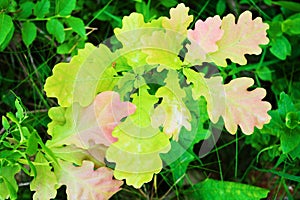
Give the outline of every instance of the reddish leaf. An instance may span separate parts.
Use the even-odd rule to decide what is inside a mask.
[[[113,172],[110,168],[102,167],[94,170],[94,164],[89,161],[83,161],[82,166],[77,167],[70,163],[62,161],[60,161],[61,170],[59,174],[59,183],[67,186],[67,193],[68,199],[80,199],[99,200],[103,200],[108,199],[114,194],[120,190],[120,187],[123,183],[123,181],[115,180],[113,178]]]
[[[73,144],[81,148],[88,148],[96,144],[103,144],[107,146],[116,141],[116,139],[112,137],[112,132],[115,127],[119,124],[121,119],[135,112],[136,106],[129,102],[121,102],[120,98],[118,93],[111,91],[107,91],[101,93],[97,95],[92,104],[87,107],[82,107],[76,103],[71,107],[67,108],[65,112],[65,118],[66,122],[62,125],[57,124],[54,128],[53,125],[49,124],[51,128],[49,134],[52,135],[52,140],[48,141],[47,144],[48,147],[52,147],[66,145],[71,145]],[[50,117],[53,121],[54,126],[56,122],[56,116],[51,116],[50,114]]]

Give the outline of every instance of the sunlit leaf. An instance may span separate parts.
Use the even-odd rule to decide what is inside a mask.
[[[225,106],[225,92],[224,87],[222,83],[222,77],[218,76],[209,78],[205,78],[203,73],[198,73],[194,70],[185,68],[183,72],[187,79],[187,83],[192,83],[192,94],[194,99],[197,100],[201,97],[199,96],[204,96],[207,102],[207,108],[208,114],[212,122],[215,123],[218,121],[220,115],[224,112]]]
[[[113,180],[113,172],[110,168],[102,167],[94,170],[94,164],[89,161],[83,161],[82,166],[75,166],[69,162],[60,161],[61,169],[59,173],[58,178],[59,183],[67,186],[66,192],[69,199],[94,199],[105,200],[110,198],[114,194],[120,190],[120,186],[124,183],[118,180]]]
[[[183,125],[187,130],[191,130],[190,120],[191,122],[191,115],[189,110],[186,106],[182,99],[186,96],[185,91],[180,87],[179,82],[178,75],[176,71],[170,70],[165,81],[166,85],[158,89],[155,96],[159,98],[163,98],[162,102],[156,107],[152,116],[152,125],[155,127],[163,126],[163,132],[169,136],[169,137],[173,137],[174,140],[178,140],[178,136],[181,128]]]
[[[57,192],[56,190],[57,180],[56,176],[52,170],[52,167],[49,166],[49,162],[47,161],[42,153],[38,153],[36,156],[35,161],[36,165],[35,166],[37,172],[37,176],[34,178],[30,184],[30,190],[35,192],[33,196],[33,200],[44,199],[50,199],[55,198]]]
[[[105,46],[101,44],[98,48],[90,44],[88,42],[83,50],[79,50],[78,55],[73,57],[70,63],[60,63],[55,66],[53,70],[53,75],[47,78],[44,88],[48,97],[56,97],[60,106],[66,107],[71,106],[73,102],[78,102],[82,106],[86,106],[90,104],[94,99],[97,93],[101,83],[102,77],[105,73],[105,81],[108,77],[107,68],[112,68],[112,64],[118,55],[114,54]],[[113,78],[114,74],[113,72],[110,77]]]
[[[176,8],[171,8],[170,11],[170,20],[169,18],[163,17],[162,21],[162,25],[165,29],[169,30],[168,29],[178,33],[179,34],[186,35],[187,29],[189,25],[193,20],[193,16],[192,15],[188,15],[189,8],[187,7],[182,3],[180,4],[178,4]]]
[[[187,45],[187,49],[188,51],[185,58],[187,62],[192,62],[193,64],[197,63],[202,64],[203,60],[205,62],[206,54],[210,52],[214,52],[218,50],[218,46],[217,46],[216,42],[221,39],[224,33],[224,30],[221,30],[220,26],[221,28],[222,21],[219,16],[213,16],[215,17],[210,17],[205,20],[206,21],[198,20],[195,24],[195,29],[193,30],[188,30],[188,38],[191,43]],[[200,60],[198,61],[194,62],[196,61],[194,60]]]
[[[65,124],[56,123],[56,116],[50,116],[54,122],[53,122],[56,126],[50,125],[53,127],[47,131],[53,138],[47,142],[47,147],[55,147],[65,145],[71,145],[73,144],[80,148],[87,149],[92,146],[96,144],[103,144],[108,146],[117,140],[111,134],[115,126],[117,126],[121,119],[131,114],[135,111],[136,107],[132,103],[126,102],[121,102],[118,93],[110,91],[106,91],[97,95],[93,103],[87,107],[82,107],[76,103],[72,107],[68,107],[65,111],[64,118],[65,116]],[[61,117],[60,115],[58,121]]]
[[[182,65],[182,63],[178,55],[180,50],[182,47],[182,45],[180,41],[179,43],[180,38],[182,41],[182,35],[178,35],[178,33],[169,31],[167,32],[159,31],[155,31],[151,36],[145,37],[142,38],[142,43],[144,48],[142,52],[147,54],[146,62],[149,64],[159,64],[163,67],[166,68],[164,67],[175,69],[180,69]],[[174,40],[177,40],[178,42],[174,42]]]
[[[137,95],[136,93],[131,96],[133,99],[132,103],[136,105],[137,108],[135,113],[129,116],[127,120],[131,120],[136,123],[141,127],[148,127],[151,123],[151,113],[153,112],[154,108],[154,104],[158,102],[158,98],[153,95],[150,95],[147,90],[148,88],[149,90],[148,86],[145,85],[139,88],[139,92]]]
[[[255,127],[262,129],[263,125],[268,123],[271,119],[267,112],[271,109],[271,104],[265,101],[262,101],[266,94],[266,91],[262,88],[257,88],[251,91],[248,91],[247,88],[253,85],[254,81],[250,78],[243,77],[232,80],[229,84],[224,85],[226,97],[225,98],[225,113],[222,114],[225,124],[226,129],[233,135],[237,130],[237,124],[241,127],[243,133],[248,134],[253,133]]]
[[[77,165],[81,165],[83,160],[88,160],[92,161],[98,166],[104,166],[105,164],[105,159],[104,159],[107,148],[107,146],[101,144],[97,144],[92,146],[87,149],[80,148],[74,145],[69,145],[56,147],[52,147],[51,150],[55,155],[56,157],[69,162],[73,163]]]
[[[1,187],[0,193],[0,197],[3,199],[8,199],[9,197],[12,199],[17,199],[18,184],[14,177],[20,170],[20,166],[16,164],[9,164],[11,165],[1,166],[0,169],[0,189]]]
[[[145,37],[150,36],[154,31],[161,30],[161,18],[157,20],[152,20],[151,22],[147,23],[144,22],[144,15],[137,13],[132,13],[128,16],[125,16],[122,21],[122,28],[115,28],[114,31],[116,38],[123,44],[123,48],[120,50],[120,54],[124,56],[127,60],[128,64],[134,68],[142,66],[146,64],[146,54],[140,50],[146,47],[142,43],[142,38]]]
[[[134,186],[136,188],[140,188],[143,184],[148,182],[152,180],[154,174],[156,174],[160,172],[162,168],[162,161],[159,154],[168,152],[170,148],[170,143],[167,136],[158,129],[150,127],[143,128],[133,124],[130,120],[126,120],[114,129],[113,134],[114,137],[118,138],[118,141],[110,145],[107,151],[106,157],[108,161],[116,163],[114,174],[115,178],[120,179],[126,179],[126,184]]]
[[[253,54],[257,55],[261,53],[260,44],[267,44],[269,41],[266,35],[266,31],[269,26],[261,21],[263,20],[259,17],[252,20],[252,15],[250,11],[244,11],[239,17],[236,24],[234,15],[230,14],[226,16],[222,19],[222,23],[221,28],[224,32],[222,38],[217,42],[218,50],[212,53],[209,53],[209,57],[216,65],[223,66],[227,66],[226,59],[229,58],[233,62],[237,63],[241,65],[246,65],[247,61],[244,54]]]

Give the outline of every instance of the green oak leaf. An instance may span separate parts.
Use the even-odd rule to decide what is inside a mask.
[[[155,65],[142,65],[144,66],[137,67],[132,70],[123,73],[123,76],[117,78],[119,78],[117,85],[117,89],[116,90],[120,95],[123,100],[125,100],[129,99],[129,95],[142,86],[147,85],[147,82],[144,77],[150,70],[156,67]]]
[[[109,91],[113,90],[116,85],[118,81],[118,79],[117,75],[118,75],[116,71],[113,67],[108,67],[110,68],[106,68],[101,77],[101,81],[98,82],[97,89],[96,89],[98,92]]]
[[[78,55],[73,57],[70,63],[60,63],[55,66],[53,70],[53,75],[47,78],[44,88],[48,97],[56,97],[60,106],[65,107],[71,106],[74,102],[78,102],[82,106],[86,106],[90,104],[94,99],[97,93],[98,93],[105,88],[100,85],[103,78],[106,82],[108,78],[111,74],[111,79],[114,79],[115,71],[105,71],[109,68],[112,68],[112,64],[118,56],[117,54],[113,54],[106,46],[101,44],[98,48],[89,43],[88,42],[83,50],[79,50]]]
[[[42,153],[38,152],[36,156],[35,161],[36,165],[35,166],[37,172],[37,176],[35,177],[34,178],[30,184],[30,190],[35,192],[33,196],[33,200],[44,199],[50,199],[55,198],[55,197],[57,193],[57,187],[56,187],[58,182],[56,176],[52,170],[52,167],[49,166],[49,163]]]
[[[135,124],[136,122],[139,127],[147,127],[151,125],[151,115],[149,115],[153,112],[154,108],[154,104],[158,102],[159,99],[153,95],[150,95],[148,92],[149,87],[146,85],[144,85],[140,87],[138,93],[134,93],[134,94],[130,96],[133,98],[132,103],[136,105],[137,107],[136,112],[130,116],[129,116],[127,120],[132,120]]]
[[[146,36],[142,37],[142,44],[144,48],[143,48],[142,52],[147,54],[146,62],[149,64],[160,64],[162,68],[180,69],[183,64],[178,55],[180,50],[181,48],[182,50],[182,43],[184,39],[181,35],[176,32],[170,31],[165,32],[163,31],[154,31],[151,36]],[[178,42],[174,42],[175,39]]]
[[[120,95],[123,101],[124,100],[129,99],[130,93],[132,93],[135,88],[134,86],[135,84],[136,79],[136,75],[134,73],[128,72],[126,74],[125,72],[123,76],[119,78],[119,81],[118,81],[116,90]]]
[[[114,137],[118,138],[117,142],[110,145],[106,153],[106,157],[108,161],[116,163],[114,174],[115,178],[120,179],[126,179],[127,185],[131,185],[136,188],[140,188],[143,184],[152,180],[154,174],[156,174],[160,172],[162,168],[162,161],[159,155],[161,153],[167,153],[170,149],[170,143],[168,137],[158,129],[150,127],[144,128],[138,126],[134,124],[130,120],[126,121],[122,123],[114,129],[113,134]]]
[[[163,17],[162,21],[162,25],[165,29],[174,31],[183,35],[184,35],[187,33],[187,29],[192,21],[193,21],[193,17],[192,15],[188,15],[189,8],[187,7],[182,3],[180,4],[178,4],[176,8],[171,8],[170,11],[170,19]]]
[[[13,199],[17,199],[18,184],[14,177],[20,170],[21,169],[19,165],[15,164],[14,165],[10,164],[10,165],[1,166],[0,169],[0,189],[1,187],[0,194],[0,198],[2,199],[6,199],[8,198]]]
[[[205,76],[203,73],[194,71],[194,70],[187,68],[183,68],[183,72],[186,77],[187,83],[192,83],[192,94],[194,99],[196,100],[200,98],[202,96],[204,96],[207,102],[207,108],[208,114],[210,118],[213,123],[216,123],[221,115],[224,111],[225,107],[225,90],[222,81],[223,78],[219,76],[209,78],[205,78]]]
[[[142,36],[149,35],[151,35],[153,31],[158,30],[162,28],[161,24],[162,19],[160,18],[156,20],[152,20],[151,22],[145,23],[143,14],[137,13],[132,13],[128,16],[125,16],[122,20],[122,28],[115,28],[114,31],[116,37],[123,45],[123,47],[131,47],[132,49],[137,48],[139,48],[141,41]]]
[[[57,157],[63,160],[73,163],[77,165],[81,165],[83,160],[88,160],[92,161],[99,166],[104,166],[105,164],[104,160],[106,149],[107,151],[107,146],[102,145],[98,144],[90,147],[87,149],[80,148],[74,145],[69,145],[56,147],[52,147],[51,150],[55,155]]]
[[[146,61],[147,54],[141,51],[144,47],[141,41],[142,37],[149,36],[155,31],[162,30],[161,22],[162,18],[155,20],[150,21],[152,22],[145,23],[143,15],[138,13],[131,13],[129,16],[125,16],[122,21],[122,28],[115,28],[114,31],[116,38],[122,43],[123,47],[120,51],[122,56],[124,56],[127,60],[128,65],[133,68],[142,66],[148,63]]]
[[[171,140],[171,149],[168,153],[164,154],[160,154],[162,159],[167,166],[170,166],[173,177],[174,184],[176,181],[178,185],[182,185],[184,180],[183,177],[185,174],[188,166],[191,161],[195,160],[195,156],[197,157],[193,152],[193,148],[195,144],[202,140],[207,139],[210,135],[210,130],[204,129],[204,123],[209,120],[204,98],[200,99],[200,103],[192,99],[190,89],[186,89],[186,92],[190,98],[186,100],[189,106],[192,116],[191,127],[192,125],[191,132],[184,128],[181,129],[179,136],[179,140],[177,141]]]

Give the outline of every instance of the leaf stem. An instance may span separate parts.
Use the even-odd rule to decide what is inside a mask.
[[[54,16],[53,16],[45,18],[40,18],[26,19],[16,19],[14,20],[21,21],[26,21],[24,22],[31,21],[29,22],[36,21],[47,21],[52,19],[61,18],[68,18],[72,15],[64,16],[56,15]]]
[[[237,178],[237,175],[238,171],[237,173],[238,167],[238,139],[239,141],[238,137],[238,133],[236,133],[235,144],[236,144],[235,147],[235,152],[236,150],[235,155],[235,170],[234,177]]]

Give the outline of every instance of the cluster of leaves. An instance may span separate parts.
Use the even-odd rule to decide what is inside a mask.
[[[270,104],[262,100],[266,94],[264,89],[246,90],[253,85],[253,80],[249,78],[238,78],[227,84],[222,84],[222,77],[218,76],[206,78],[204,73],[195,71],[192,66],[206,62],[214,62],[221,66],[226,67],[226,58],[240,64],[246,64],[245,54],[258,54],[262,51],[258,45],[268,43],[266,36],[267,25],[258,18],[253,20],[250,12],[243,13],[236,24],[233,15],[228,15],[221,20],[218,15],[205,21],[197,20],[194,30],[187,30],[189,25],[193,20],[193,16],[187,14],[189,9],[180,3],[176,8],[170,9],[170,18],[164,17],[145,23],[143,15],[135,13],[123,18],[123,27],[114,29],[117,40],[123,45],[113,53],[107,46],[100,44],[97,48],[89,43],[68,63],[61,63],[55,66],[52,76],[47,79],[45,86],[45,90],[48,97],[57,97],[60,107],[50,108],[49,115],[52,121],[48,126],[48,133],[53,137],[45,144],[61,162],[73,163],[82,167],[85,162],[93,162],[98,166],[104,166],[104,157],[110,162],[115,163],[114,172],[114,177],[119,180],[126,179],[127,184],[139,188],[145,183],[150,181],[162,168],[163,161],[172,167],[177,168],[176,162],[187,157],[186,149],[193,149],[193,145],[209,136],[209,131],[204,128],[204,122],[211,121],[216,124],[222,116],[227,130],[232,134],[236,133],[238,124],[244,133],[250,134],[254,131],[254,127],[262,128],[263,124],[270,122],[270,116],[266,113],[271,108]],[[187,38],[190,43],[185,45],[187,50],[180,60],[180,53]],[[260,196],[266,196],[266,190],[258,190]],[[173,175],[176,179],[186,172],[182,169],[181,174]],[[73,186],[66,183],[69,198],[68,188]],[[207,103],[207,111],[204,102],[203,96]],[[120,102],[120,99],[133,102]],[[185,162],[186,167],[192,160]],[[55,181],[50,185],[58,185]],[[79,193],[75,198],[81,197]],[[127,116],[126,120],[120,120]],[[231,36],[236,33],[236,37]]]
[[[0,51],[3,51],[9,44],[14,34],[16,26],[14,21],[18,22],[18,29],[20,26],[23,43],[28,47],[34,42],[39,35],[44,35],[46,31],[51,35],[59,45],[57,48],[57,53],[62,54],[70,53],[77,47],[83,47],[86,39],[87,39],[85,26],[83,20],[77,17],[71,15],[72,11],[76,9],[76,0],[61,0],[57,1],[43,0],[37,1],[35,4],[33,0],[21,1],[2,0],[0,3],[0,43]],[[76,37],[70,37],[75,33],[76,33]],[[47,26],[45,31],[44,26]]]
[[[25,121],[28,117],[25,111],[21,105],[19,99],[16,99],[15,104],[17,111],[15,114],[9,112],[6,117],[2,115],[2,124],[5,130],[0,141],[1,147],[0,152],[0,182],[1,188],[0,195],[1,199],[17,199],[17,193],[19,188],[16,180],[15,175],[21,171],[25,173],[30,177],[30,190],[35,192],[32,199],[50,199],[55,197],[57,193],[57,189],[63,185],[68,185],[67,194],[70,199],[87,199],[92,198],[103,199],[107,199],[119,190],[120,185],[122,185],[122,181],[112,180],[112,170],[105,167],[101,167],[96,170],[93,162],[87,161],[80,162],[80,167],[77,167],[70,163],[63,161],[46,146],[35,129]],[[76,164],[76,160],[80,160],[80,156],[85,156],[84,153],[77,150],[77,154],[73,163]],[[71,148],[69,152],[63,152],[70,156],[74,156]],[[98,149],[102,147],[95,147],[94,150]],[[10,120],[11,124],[9,123],[8,119]]]

